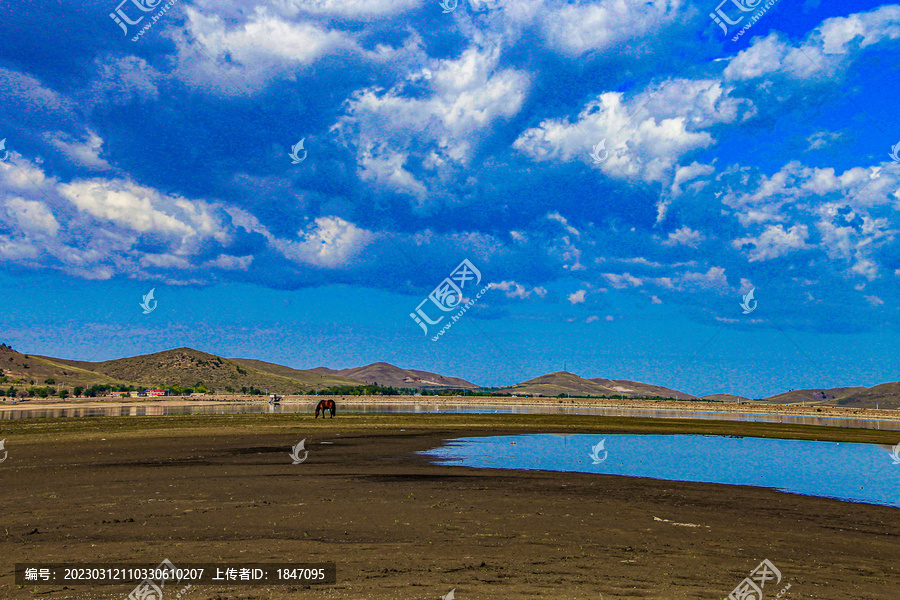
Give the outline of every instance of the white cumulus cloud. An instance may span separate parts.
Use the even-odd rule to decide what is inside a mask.
[[[750,236],[736,239],[731,242],[733,247],[740,250],[749,245],[748,253],[750,261],[766,260],[787,255],[794,251],[803,249],[807,247],[805,242],[808,236],[808,230],[806,226],[800,224],[792,226],[786,230],[782,224],[766,226],[763,232],[757,236]]]
[[[568,301],[573,305],[580,303],[584,303],[585,301],[586,290],[581,289],[567,296]]]

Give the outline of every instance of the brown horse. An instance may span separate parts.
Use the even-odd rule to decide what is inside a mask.
[[[324,420],[326,411],[330,411],[332,419],[335,415],[336,411],[336,405],[334,401],[330,399],[322,399],[318,404],[315,411],[315,418],[318,418],[320,410],[322,411],[322,415]]]

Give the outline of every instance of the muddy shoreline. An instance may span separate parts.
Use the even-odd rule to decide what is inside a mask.
[[[717,421],[526,415],[347,414],[325,422],[300,414],[22,420],[0,422],[9,458],[0,465],[0,506],[5,534],[0,540],[0,598],[34,598],[31,586],[17,590],[11,575],[14,562],[143,562],[153,567],[166,557],[174,563],[232,561],[259,562],[336,561],[339,582],[326,587],[196,587],[186,600],[293,600],[297,598],[436,600],[455,587],[457,600],[532,598],[724,599],[765,557],[772,561],[791,585],[787,598],[894,600],[900,585],[900,510],[782,493],[766,489],[588,474],[514,471],[434,465],[417,453],[455,437],[532,432],[603,433],[698,433],[895,443],[896,432]],[[132,587],[37,587],[39,598],[124,599]],[[305,438],[309,459],[294,466],[287,451]]]

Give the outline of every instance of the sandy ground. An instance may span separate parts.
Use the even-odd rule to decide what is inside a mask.
[[[153,567],[167,557],[174,563],[232,561],[259,562],[334,561],[338,572],[336,585],[306,587],[196,587],[183,597],[189,600],[388,599],[437,600],[454,588],[457,600],[542,598],[562,599],[724,599],[765,557],[774,562],[792,588],[781,598],[837,600],[897,600],[900,587],[900,509],[778,493],[766,489],[579,474],[471,469],[434,465],[416,454],[452,437],[529,432],[656,433],[678,432],[896,443],[896,432],[695,420],[634,419],[537,415],[450,415],[344,414],[324,422],[303,414],[261,415],[43,419],[0,422],[0,439],[6,438],[7,460],[0,464],[0,598],[125,599],[133,586],[92,587],[32,586],[17,588],[11,576],[14,562],[140,562]],[[305,437],[309,455],[304,463],[292,466],[288,449]],[[766,600],[779,590],[766,587]]]

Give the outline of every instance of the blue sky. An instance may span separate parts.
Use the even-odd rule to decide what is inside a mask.
[[[897,337],[900,278],[900,162],[889,155],[900,140],[900,5],[865,2],[654,2],[518,0],[461,1],[447,13],[436,0],[125,1],[87,1],[68,6],[14,2],[0,6],[0,140],[0,255],[3,340],[22,351],[97,361],[185,345],[227,356],[255,357],[301,368],[357,366],[379,360],[463,377],[483,385],[509,384],[566,367],[579,375],[647,381],[699,394],[728,391],[756,398],[793,388],[875,384],[898,379]],[[481,273],[459,289],[441,285],[465,259]],[[438,322],[424,331],[410,316],[423,301],[422,312]],[[435,341],[431,340],[467,300],[474,304]],[[725,34],[710,16],[716,9],[733,23]],[[153,288],[155,308],[145,315],[138,303]],[[435,289],[451,292],[441,307],[428,297]],[[751,313],[739,306],[752,289]]]

